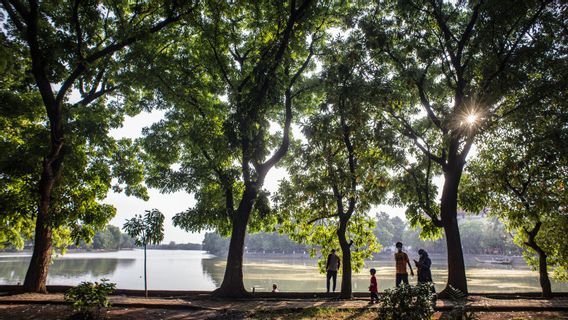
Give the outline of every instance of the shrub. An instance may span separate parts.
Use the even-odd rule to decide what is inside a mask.
[[[434,313],[433,304],[433,294],[431,284],[420,284],[416,286],[403,285],[393,289],[386,289],[384,293],[379,299],[381,306],[379,309],[379,319],[397,320],[401,319],[410,320],[429,320]]]
[[[65,301],[70,302],[73,309],[76,313],[77,318],[82,319],[99,319],[101,315],[101,309],[111,307],[107,296],[112,293],[116,287],[116,283],[109,283],[107,279],[101,279],[101,282],[83,282],[67,291],[65,294]]]

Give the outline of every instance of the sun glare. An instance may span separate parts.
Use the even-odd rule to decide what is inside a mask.
[[[469,114],[468,116],[467,114],[466,120],[467,124],[472,125],[476,123],[478,119],[478,116],[475,114]]]

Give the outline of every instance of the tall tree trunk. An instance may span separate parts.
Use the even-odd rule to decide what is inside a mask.
[[[25,292],[47,293],[46,284],[52,252],[52,230],[49,213],[50,209],[52,191],[55,183],[57,170],[59,170],[58,159],[48,156],[44,161],[42,175],[39,185],[40,201],[38,207],[38,213],[36,218],[36,222],[33,253],[30,262],[25,278],[23,288]],[[55,150],[56,156],[59,156],[60,145],[52,145],[52,155]]]
[[[448,290],[449,286],[451,286],[458,289],[464,293],[468,293],[466,276],[461,241],[457,219],[453,219],[453,220],[445,222],[444,229],[446,237],[447,250],[448,276],[447,284],[444,290]]]
[[[43,60],[37,36],[38,11],[32,9],[27,32],[29,46],[32,63],[32,71],[42,98],[49,119],[50,137],[50,151],[43,159],[41,177],[39,183],[39,200],[34,239],[34,247],[33,252],[24,282],[24,291],[31,292],[45,293],[47,276],[52,252],[52,224],[50,216],[50,211],[52,192],[60,172],[62,157],[61,150],[63,146],[62,102],[57,100],[53,93],[49,80],[44,69],[46,65]]]
[[[233,220],[232,231],[227,259],[227,263],[222,284],[214,293],[216,296],[233,298],[244,297],[250,295],[244,287],[243,276],[243,260],[245,236],[248,222],[257,193],[253,187],[247,186],[244,193],[237,211]]]
[[[445,180],[441,200],[441,221],[445,232],[447,248],[448,274],[448,278],[446,287],[441,293],[442,297],[450,286],[468,294],[466,273],[460,234],[457,218],[457,210],[458,188],[461,176],[463,165],[455,163],[459,161],[450,161],[449,169],[445,173]]]
[[[342,278],[340,298],[345,299],[352,299],[352,275],[351,258],[350,245],[347,241],[346,236],[346,232],[348,220],[340,217],[340,226],[337,232],[342,253]]]
[[[539,259],[539,281],[541,286],[542,292],[542,296],[547,298],[552,297],[552,292],[550,280],[548,275],[547,264],[547,255],[543,249],[536,243],[536,237],[541,227],[542,223],[538,222],[531,231],[524,230],[527,232],[528,238],[527,242],[524,243],[538,253]]]
[[[545,252],[539,247],[538,253],[539,257],[539,280],[542,290],[542,296],[548,298],[552,297],[552,293],[551,284],[548,274],[547,267],[547,256]]]
[[[49,204],[40,206],[45,208],[38,213],[36,220],[33,254],[25,277],[23,288],[24,292],[47,293],[46,284],[48,273],[48,269],[51,261],[52,249],[52,231],[49,222],[49,217],[47,213]]]

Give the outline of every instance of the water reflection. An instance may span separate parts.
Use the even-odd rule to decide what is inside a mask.
[[[9,260],[0,260],[0,279],[2,283],[11,284],[15,284],[23,280],[29,263],[29,258],[12,258]]]
[[[63,284],[52,280],[57,279],[64,278],[71,279],[97,279],[110,277],[119,268],[127,269],[135,263],[135,259],[129,258],[105,258],[55,258],[49,269],[48,284]],[[0,259],[0,282],[7,284],[16,284],[23,281],[27,269],[30,261],[30,257],[21,256],[23,257],[11,257],[7,259]]]
[[[209,278],[213,283],[216,288],[220,287],[224,276],[224,271],[226,264],[224,260],[217,258],[202,258],[201,262],[203,273],[203,275]]]
[[[123,268],[127,268],[135,263],[135,259],[99,258],[101,259],[92,258],[90,259],[64,259],[56,260],[50,268],[49,272],[51,276],[62,276],[71,278],[76,277],[92,277],[99,278],[113,274],[119,267]]]

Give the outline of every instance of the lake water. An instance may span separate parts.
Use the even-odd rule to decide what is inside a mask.
[[[125,251],[72,253],[56,257],[49,271],[48,284],[57,285],[75,285],[83,281],[96,281],[104,277],[117,284],[117,288],[132,289],[143,289],[143,250],[125,250]],[[226,261],[201,251],[169,250],[148,250],[148,289],[153,290],[213,290],[221,284]],[[267,291],[273,283],[277,283],[281,291],[325,291],[325,276],[318,272],[316,260],[307,258],[275,258],[271,256],[259,258],[246,258],[244,265],[244,281],[247,288],[257,287],[261,291]],[[466,257],[469,292],[535,292],[540,291],[537,273],[528,269],[520,257],[515,258],[513,267],[479,263],[471,257]],[[368,268],[375,267],[378,271],[378,280],[380,289],[394,286],[394,262],[386,256],[384,260],[368,261],[365,270],[353,276],[353,291],[367,291],[369,283]],[[16,284],[23,281],[30,257],[30,253],[0,253],[0,284]],[[440,257],[433,257],[432,271],[437,290],[441,290],[445,286],[446,276],[446,261]],[[553,282],[553,290],[568,292],[568,283]],[[340,287],[340,276],[338,276],[338,292]],[[411,283],[415,283],[416,278],[410,278]]]

